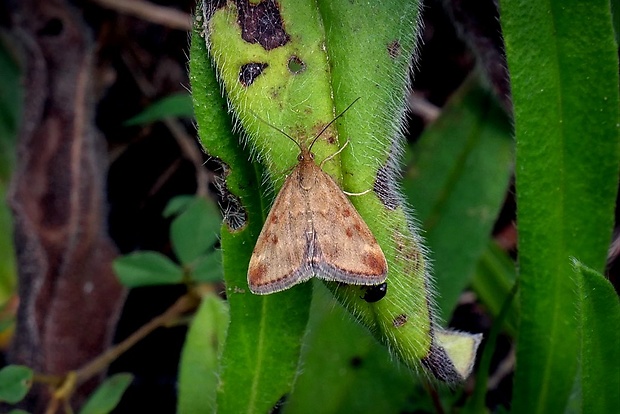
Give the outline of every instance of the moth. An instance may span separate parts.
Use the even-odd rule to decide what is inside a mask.
[[[322,170],[323,164],[341,151],[346,145],[317,165],[311,148],[324,131],[353,105],[355,101],[336,117],[315,136],[310,145],[306,147],[280,129],[275,128],[297,144],[300,150],[295,168],[286,179],[268,215],[251,256],[248,271],[248,284],[252,293],[261,295],[279,292],[315,277],[325,280],[357,285],[379,285],[386,281],[388,266],[383,252],[367,225],[334,179]]]

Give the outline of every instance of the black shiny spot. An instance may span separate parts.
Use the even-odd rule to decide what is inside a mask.
[[[387,288],[388,286],[386,282],[376,285],[364,287],[366,291],[362,299],[369,303],[373,303],[378,301],[382,299],[386,296],[387,292]]]
[[[239,74],[239,81],[244,87],[248,87],[255,81],[257,77],[261,75],[264,69],[268,67],[268,64],[264,63],[252,62],[241,66]]]

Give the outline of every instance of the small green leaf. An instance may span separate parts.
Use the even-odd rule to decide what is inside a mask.
[[[207,252],[217,241],[221,225],[221,217],[214,203],[210,202],[203,198],[197,198],[188,206],[186,210],[173,221],[171,227],[170,232],[173,248],[180,262],[185,265],[191,264],[196,259]]]
[[[124,123],[126,126],[130,126],[150,123],[156,121],[162,120],[162,119],[175,117],[192,118],[193,114],[192,100],[190,95],[186,93],[180,93],[178,94],[169,96],[157,101],[152,104],[139,114],[131,118]]]
[[[32,382],[33,372],[29,367],[18,365],[8,365],[0,370],[0,402],[3,401],[13,404],[22,400],[31,388]]]
[[[13,409],[7,414],[30,414],[30,413],[24,410],[18,409]]]
[[[120,373],[112,376],[104,381],[91,396],[79,412],[81,414],[105,414],[109,413],[117,406],[120,401],[122,396],[133,380],[133,375],[128,373]]]
[[[182,195],[174,197],[170,200],[163,211],[162,215],[167,218],[177,215],[181,214],[191,203],[196,197],[192,195]]]
[[[221,250],[215,250],[215,251],[199,259],[194,266],[190,276],[193,281],[211,283],[223,280],[222,255]]]
[[[183,269],[168,258],[160,253],[151,251],[141,251],[117,258],[113,263],[113,268],[122,284],[128,287],[134,287],[164,284],[177,284],[182,282],[183,274]]]
[[[188,331],[181,357],[179,372],[179,385],[178,414],[186,414],[216,412],[215,405],[218,376],[218,360],[224,341],[229,318],[227,303],[212,293],[204,296],[198,310],[193,319]]]
[[[581,366],[582,412],[603,413],[620,412],[620,375],[617,370],[620,365],[620,302],[612,285],[599,273],[574,260],[575,277],[579,291],[578,296],[579,317],[581,336]]]

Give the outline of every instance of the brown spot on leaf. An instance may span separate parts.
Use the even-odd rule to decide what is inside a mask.
[[[396,58],[400,56],[402,51],[400,43],[398,40],[394,40],[389,43],[388,42],[387,49],[388,53],[391,58]]]
[[[248,87],[255,81],[257,77],[261,75],[264,69],[268,67],[267,63],[250,62],[241,66],[239,74],[239,81],[244,87]]]
[[[408,318],[406,314],[399,314],[393,321],[393,325],[395,328],[399,328],[401,327],[407,322]]]
[[[237,0],[238,18],[238,22],[241,28],[242,39],[250,43],[258,43],[266,50],[270,50],[286,44],[290,40],[290,36],[286,33],[277,2],[273,0],[269,0],[263,1],[257,4],[253,4],[248,0]]]

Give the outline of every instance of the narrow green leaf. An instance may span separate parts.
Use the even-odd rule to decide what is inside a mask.
[[[198,260],[192,267],[191,275],[192,280],[200,282],[211,283],[223,280],[222,255],[222,251],[218,249],[198,259]]]
[[[516,271],[514,262],[494,241],[490,241],[486,250],[483,254],[478,263],[471,285],[480,300],[486,307],[492,316],[497,317],[500,313],[502,307],[509,295],[516,278]],[[513,337],[516,337],[519,314],[518,304],[515,299],[506,315],[503,325],[504,330]]]
[[[130,287],[134,287],[164,284],[177,284],[182,282],[183,274],[183,269],[168,258],[160,253],[152,251],[139,251],[128,255],[122,256],[114,260],[113,264],[113,268],[117,276],[123,285]]]
[[[482,85],[479,76],[471,76],[445,106],[441,115],[424,133],[414,148],[413,169],[408,172],[404,185],[405,192],[422,220],[422,228],[426,230],[426,239],[433,254],[434,262],[433,266],[439,294],[437,300],[442,316],[447,319],[456,305],[459,296],[472,278],[476,264],[486,248],[491,235],[492,228],[504,200],[512,170],[512,146],[510,121],[491,92]]]
[[[131,118],[123,123],[127,126],[140,125],[162,120],[166,118],[180,117],[185,118],[192,118],[194,114],[192,104],[192,100],[190,95],[186,93],[179,93],[161,99],[153,103],[139,114]]]
[[[180,262],[185,265],[189,265],[196,259],[212,248],[217,240],[221,225],[221,216],[214,203],[209,201],[204,198],[197,198],[171,223],[170,234],[173,248]]]
[[[519,235],[520,323],[512,409],[516,413],[564,413],[575,382],[579,344],[576,313],[577,294],[572,279],[571,256],[598,271],[603,271],[612,228],[618,182],[619,138],[618,58],[611,21],[609,0],[552,0],[544,2],[533,0],[510,1],[502,0],[501,4],[501,21],[504,35],[513,96],[517,145],[516,167],[517,215]]]
[[[225,214],[221,235],[224,273],[231,320],[221,358],[217,396],[217,407],[219,413],[264,413],[269,411],[282,396],[290,392],[295,376],[310,305],[310,285],[306,284],[275,295],[260,297],[251,294],[247,287],[247,268],[252,251],[265,217],[267,199],[261,195],[262,169],[260,165],[250,162],[248,149],[239,144],[239,135],[232,133],[232,123],[227,111],[227,102],[221,97],[220,88],[209,60],[205,40],[201,35],[203,28],[197,28],[193,33],[191,46],[190,75],[196,115],[201,140],[208,154],[221,159],[227,182],[221,188],[229,205]],[[201,20],[205,18],[200,8],[197,13]]]
[[[227,304],[215,294],[211,293],[203,297],[200,306],[193,319],[188,331],[180,360],[179,379],[179,394],[177,412],[181,414],[208,413],[216,412],[216,392],[218,381],[218,364],[228,324],[228,311]]]
[[[7,414],[30,414],[27,411],[19,409],[14,409],[8,412],[10,413]]]
[[[33,371],[29,368],[25,366],[15,365],[8,365],[0,370],[0,402],[6,402],[14,404],[22,400],[31,388],[32,384]]]
[[[487,338],[486,344],[477,368],[475,389],[472,396],[467,402],[463,410],[463,414],[474,414],[481,413],[486,411],[486,398],[489,373],[498,335],[504,330],[503,326],[511,312],[513,306],[514,298],[518,289],[518,285],[513,284],[508,294],[503,296],[503,302],[495,320],[492,328]]]
[[[612,285],[599,273],[574,260],[575,277],[578,288],[578,297],[579,321],[581,337],[580,353],[581,371],[581,385],[582,395],[581,412],[602,413],[609,413],[620,412],[620,375],[618,371],[620,363],[620,302]]]
[[[128,373],[119,373],[108,378],[97,388],[84,405],[79,412],[81,414],[106,414],[111,412],[118,404],[121,400],[122,396],[133,380],[133,375]]]
[[[164,209],[162,215],[167,218],[178,215],[184,211],[196,198],[194,195],[181,195],[175,197],[170,200]]]

